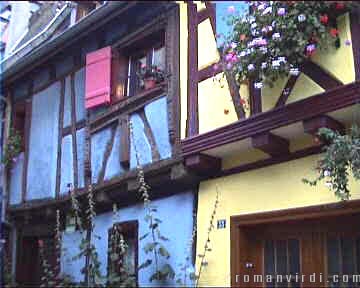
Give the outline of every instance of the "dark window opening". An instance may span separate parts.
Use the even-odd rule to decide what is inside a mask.
[[[115,223],[108,233],[108,245],[109,249],[108,258],[108,273],[111,279],[116,275],[116,280],[108,284],[115,285],[124,284],[125,279],[127,281],[126,285],[131,287],[136,286],[137,280],[137,268],[136,270],[138,259],[138,221],[128,221],[130,222]]]

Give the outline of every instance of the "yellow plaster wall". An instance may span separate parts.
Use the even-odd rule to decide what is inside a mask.
[[[331,74],[336,78],[345,84],[355,81],[355,76],[354,59],[353,55],[352,46],[345,46],[345,40],[351,40],[350,22],[350,18],[348,13],[338,17],[337,21],[339,33],[340,41],[341,43],[340,48],[330,47],[326,50],[315,54],[312,59],[316,63]]]
[[[317,94],[324,92],[325,90],[307,76],[305,74],[301,73],[298,78],[287,100],[286,104],[287,104],[298,101],[299,100],[304,99]]]
[[[217,75],[221,81],[217,81],[212,78],[210,78],[199,83],[198,88],[198,96],[199,128],[199,133],[201,134],[226,125],[232,123],[237,120],[237,117],[233,103],[229,90],[227,82],[222,76],[223,72]]]
[[[201,22],[198,26],[198,69],[200,70],[214,63],[217,63],[220,59],[215,37],[211,24],[210,20],[206,19],[205,21]]]
[[[180,111],[181,109],[180,115],[181,119],[180,124],[181,125],[180,129],[181,139],[184,139],[186,136],[186,131],[187,109],[187,92],[188,58],[188,31],[187,24],[188,26],[187,11],[187,4],[181,1],[178,1],[180,18],[180,49],[180,106],[181,104]]]
[[[282,92],[286,84],[287,80],[287,78],[283,78],[285,79],[280,79],[275,82],[273,87],[271,89],[269,86],[265,85],[264,86],[261,90],[262,96],[262,111],[265,112],[274,108],[278,100],[278,99]]]
[[[216,185],[219,191],[219,204],[215,220],[226,219],[226,228],[212,231],[210,237],[210,246],[212,251],[207,253],[206,259],[208,264],[203,270],[200,281],[200,286],[230,286],[230,216],[237,215],[299,207],[315,205],[338,201],[323,183],[313,187],[302,183],[301,179],[305,177],[311,179],[315,176],[313,168],[319,156],[308,157],[264,168],[207,181],[201,183],[199,189],[197,223],[197,254],[203,253],[203,249],[216,194]],[[360,199],[360,183],[352,180],[350,186],[353,199]]]

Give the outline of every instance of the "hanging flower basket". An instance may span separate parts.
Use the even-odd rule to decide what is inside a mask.
[[[265,84],[271,85],[280,78],[292,75],[297,76],[300,72],[300,66],[319,50],[325,49],[331,46],[340,47],[339,31],[336,25],[336,17],[340,14],[347,12],[354,8],[356,4],[351,2],[302,1],[267,1],[263,2],[249,1],[250,12],[240,17],[234,9],[229,9],[228,23],[232,28],[232,33],[225,39],[220,47],[223,67],[234,74],[238,83],[251,79],[255,80],[254,87],[260,89]],[[343,44],[350,45],[350,41],[348,40]],[[221,39],[224,35],[217,35]]]
[[[157,86],[155,85],[164,81],[164,73],[160,68],[155,65],[150,66],[142,65],[141,66],[139,71],[137,74],[139,78],[142,83],[145,90],[151,89]]]

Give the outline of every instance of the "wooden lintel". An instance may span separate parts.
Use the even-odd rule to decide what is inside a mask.
[[[220,171],[221,169],[221,159],[219,158],[203,154],[197,154],[187,157],[185,160],[185,166],[191,171],[193,171],[201,175],[205,175],[214,174]]]
[[[254,148],[258,149],[274,157],[283,155],[289,153],[289,141],[281,137],[268,132],[268,133],[259,134],[252,137],[252,139],[251,137],[253,149]]]
[[[338,132],[342,134],[345,132],[345,128],[343,124],[336,120],[326,115],[319,115],[321,116],[314,117],[303,121],[304,132],[312,135],[316,135],[319,129],[322,128],[328,128]]]
[[[95,196],[96,202],[101,203],[110,203],[111,201],[110,197],[109,197],[105,191],[101,191],[97,193],[96,194],[96,198]]]

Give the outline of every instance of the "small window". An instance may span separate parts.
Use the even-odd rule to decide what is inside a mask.
[[[295,277],[291,281],[288,286],[288,281],[286,277],[288,275],[293,276],[300,272],[300,260],[299,239],[289,239],[287,240],[266,240],[264,246],[264,271],[265,275],[272,275],[272,283],[267,283],[267,287],[293,287],[297,287],[299,283],[296,283]]]
[[[353,276],[356,275],[360,275],[360,238],[330,237],[327,240],[327,261],[328,283],[330,283],[329,287],[357,287],[357,281],[354,281]],[[338,282],[333,282],[338,278]]]
[[[131,53],[128,54],[129,63],[128,70],[127,96],[133,96],[140,93],[144,90],[153,88],[164,81],[164,74],[166,70],[165,57],[164,32],[159,32],[149,37],[147,37],[127,50]],[[136,50],[136,54],[132,52]]]
[[[137,280],[137,270],[136,270],[138,258],[138,221],[128,221],[130,222],[115,223],[108,233],[108,245],[109,249],[108,260],[108,272],[109,276],[114,276],[119,277],[118,282],[120,283],[109,283],[115,286],[121,283],[124,284],[125,276],[127,280],[127,286],[132,287],[136,286]]]

